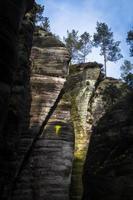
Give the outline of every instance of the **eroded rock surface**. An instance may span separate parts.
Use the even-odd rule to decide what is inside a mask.
[[[95,94],[94,98],[91,103],[90,110],[91,108],[93,126],[91,138],[88,151],[84,168],[84,177],[83,175],[84,191],[83,200],[101,200],[105,199],[112,200],[123,200],[132,199],[133,176],[132,167],[133,160],[131,154],[133,146],[132,145],[132,138],[133,140],[132,132],[133,122],[131,117],[133,113],[132,104],[133,91],[128,90],[123,83],[117,80],[113,79],[104,79],[99,85]]]
[[[72,66],[70,69],[70,75],[67,81],[68,81],[69,89],[68,91],[71,104],[71,117],[73,122],[75,135],[75,146],[74,159],[72,177],[71,191],[71,195],[70,199],[81,199],[83,187],[82,189],[82,177],[83,165],[85,160],[89,142],[89,139],[91,132],[90,128],[87,123],[88,111],[88,105],[91,100],[92,99],[96,89],[98,81],[100,81],[101,75],[100,69],[98,64],[96,63],[88,63],[84,64],[81,64]]]
[[[27,162],[22,171],[21,175],[16,184],[16,188],[13,194],[13,199],[23,199],[28,200],[33,198],[37,200],[39,199],[56,200],[69,200],[69,191],[71,180],[71,174],[73,157],[74,139],[73,128],[72,123],[70,117],[70,103],[68,100],[67,96],[64,96],[60,102],[52,116],[50,118],[44,130],[38,139]],[[41,30],[34,36],[33,45],[31,56],[32,66],[31,87],[32,96],[31,111],[30,130],[29,134],[24,134],[21,139],[20,154],[26,153],[31,143],[38,132],[40,128],[42,123],[45,119],[51,110],[62,88],[63,88],[68,69],[69,54],[64,45],[51,34]]]
[[[71,101],[71,115],[74,126],[75,136],[75,149],[73,166],[70,199],[76,200],[79,199],[88,200],[107,199],[111,200],[116,199],[132,199],[132,158],[131,154],[132,150],[132,123],[133,125],[132,116],[132,101],[133,91],[120,81],[112,78],[104,78],[100,72],[99,65],[95,63],[89,63],[72,66],[70,69],[70,75],[68,80],[69,88],[69,97]],[[83,173],[83,187],[81,178]]]
[[[14,1],[7,1],[1,1],[0,6],[1,27],[0,34],[0,49],[1,53],[0,60],[1,65],[0,72],[0,100],[1,104],[0,109],[1,113],[0,122],[0,159],[1,163],[0,172],[0,199],[25,200],[77,200],[83,198],[83,200],[132,200],[133,181],[132,162],[132,139],[133,123],[132,116],[133,112],[132,105],[133,96],[132,92],[119,81],[111,78],[103,78],[100,69],[100,65],[96,63],[88,63],[71,66],[70,70],[70,74],[65,85],[65,93],[59,101],[58,105],[54,106],[57,99],[64,86],[64,83],[69,72],[68,65],[70,57],[63,43],[58,40],[55,36],[42,30],[35,32],[30,62],[29,60],[30,50],[32,45],[33,23],[29,15],[23,18],[25,12],[33,6],[33,1]],[[40,137],[36,137],[43,121],[48,117],[50,117],[41,133]],[[34,139],[36,138],[32,151],[28,151]],[[19,46],[17,48],[18,32],[20,40]],[[52,110],[55,112],[49,115]],[[24,156],[27,159],[23,162]],[[83,186],[82,183],[82,173],[83,175]]]

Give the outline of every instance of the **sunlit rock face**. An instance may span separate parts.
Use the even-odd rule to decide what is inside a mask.
[[[91,132],[91,126],[90,124],[90,128],[87,122],[89,114],[88,113],[88,105],[92,98],[95,93],[95,91],[97,87],[98,82],[101,78],[101,74],[99,65],[96,63],[85,63],[87,64],[72,65],[70,69],[70,75],[67,81],[68,81],[68,91],[71,104],[71,116],[74,127],[75,139],[74,163],[73,166],[72,177],[71,192],[70,199],[81,199],[82,195],[82,177],[83,165],[85,160],[89,142],[89,140]]]
[[[31,57],[32,67],[31,65],[32,74],[31,78],[32,92],[32,96],[31,117],[31,125],[35,126],[35,124],[39,124],[43,121],[57,97],[60,91],[64,84],[65,80],[65,76],[67,76],[68,72],[68,63],[70,58],[68,52],[63,44],[50,33],[41,30],[36,33],[35,33],[32,51]]]
[[[70,68],[70,75],[68,79],[69,90],[68,91],[71,104],[71,116],[74,127],[75,137],[75,147],[70,194],[70,199],[75,200],[79,199],[88,200],[107,199],[112,200],[125,199],[123,200],[132,199],[132,185],[133,181],[132,176],[132,162],[133,162],[131,154],[132,150],[132,128],[133,122],[132,117],[133,111],[132,107],[133,91],[130,89],[122,82],[112,78],[104,78],[100,72],[100,66],[95,63],[83,64],[75,65]],[[82,174],[83,176],[83,186],[82,183]]]
[[[45,128],[40,137],[37,141],[29,160],[28,160],[27,164],[21,174],[21,176],[16,185],[16,188],[13,194],[13,199],[17,200],[22,198],[26,200],[34,199],[39,200],[63,200],[61,199],[68,200],[69,198],[69,191],[71,179],[72,164],[73,158],[74,135],[73,128],[70,116],[70,103],[66,94],[60,101],[55,111],[49,120]],[[31,56],[31,87],[32,99],[30,117],[30,130],[29,134],[23,135],[21,140],[20,153],[26,152],[29,146],[36,134],[37,134],[42,123],[45,119],[47,115],[51,110],[60,92],[63,87],[68,71],[69,54],[64,45],[50,33],[46,33],[45,31],[40,30],[36,33],[35,31]]]

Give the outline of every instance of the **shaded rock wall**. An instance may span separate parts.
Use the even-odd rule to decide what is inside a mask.
[[[25,95],[26,91],[24,87],[26,86],[25,80],[28,77],[24,75],[25,78],[22,82],[22,79],[18,82],[17,78],[18,74],[18,68],[20,67],[21,71],[23,71],[20,66],[18,61],[20,57],[19,57],[18,53],[20,49],[18,44],[20,27],[21,27],[21,30],[24,30],[22,23],[24,15],[27,11],[33,7],[33,0],[28,1],[9,1],[5,0],[0,2],[0,23],[1,27],[0,34],[0,66],[1,64],[0,71],[0,103],[1,101],[0,110],[1,114],[0,121],[0,164],[1,162],[0,169],[0,199],[7,199],[10,195],[10,191],[13,178],[15,174],[16,167],[15,162],[16,164],[17,146],[18,140],[22,130],[20,127],[22,119],[24,113],[22,112],[24,105],[21,100]],[[28,55],[25,56],[26,62],[29,56],[29,52],[31,47],[31,41],[30,44],[26,41],[27,42],[22,45],[26,44],[25,48]],[[32,40],[33,27],[29,26],[30,30],[27,30],[24,40],[27,39],[27,36],[30,35],[30,40]],[[27,62],[25,68],[26,68],[28,63]]]
[[[117,80],[113,79],[104,79],[99,85],[90,105],[90,109],[92,114],[92,134],[86,159],[84,169],[83,181],[84,185],[84,189],[83,200],[98,200],[107,199],[112,200],[125,199],[132,199],[132,185],[133,181],[132,176],[132,163],[133,161],[131,156],[132,148],[132,126],[133,122],[131,117],[133,112],[131,103],[132,101],[133,91],[128,90],[128,89],[124,84]]]
[[[7,117],[8,109],[8,105],[10,100],[11,90],[13,83],[14,75],[18,62],[18,57],[17,50],[19,30],[23,17],[26,11],[33,6],[33,0],[28,1],[28,2],[24,0],[20,2],[19,2],[15,0],[12,1],[6,0],[0,2],[0,23],[1,27],[0,34],[0,66],[1,64],[0,71],[0,85],[1,96],[0,94],[1,101],[0,99],[1,104],[0,111],[1,111],[0,126],[0,135],[2,135],[2,131],[4,124],[5,121]]]

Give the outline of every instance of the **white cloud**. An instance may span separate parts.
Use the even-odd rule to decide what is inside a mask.
[[[83,0],[84,3],[81,8],[75,5],[75,7],[68,3],[64,1],[61,3],[54,3],[58,1],[50,0],[46,0],[45,3],[46,11],[45,9],[45,14],[50,16],[49,17],[51,22],[51,28],[54,32],[62,37],[62,36],[66,35],[66,30],[73,30],[71,29],[79,30],[80,34],[81,33],[87,30],[89,32],[92,34],[94,32],[95,28],[96,22],[101,19],[101,15],[103,14],[97,12],[95,13],[93,9],[85,4],[85,1]]]
[[[117,13],[119,11],[119,7],[118,4],[114,10],[114,6],[108,11],[105,5],[105,1],[101,0],[100,4],[101,8],[98,9],[99,2],[97,6],[93,6],[95,1],[89,0],[82,0],[82,6],[78,5],[79,0],[78,2],[77,0],[77,5],[75,4],[70,3],[69,0],[64,1],[56,0],[45,0],[45,15],[49,17],[51,24],[51,31],[63,38],[66,34],[67,30],[71,31],[73,29],[78,30],[80,34],[84,32],[84,31],[88,31],[91,34],[93,34],[95,30],[96,22],[99,21],[106,22],[109,26],[109,27],[114,24],[114,28],[113,26],[112,31],[116,31],[114,35],[117,40],[122,40],[122,44],[121,46],[124,50],[125,48],[125,38],[122,37],[126,37],[126,29],[124,33],[124,27],[122,27],[120,23],[121,21],[120,19],[116,19],[116,24],[114,20],[113,22],[115,16],[111,17],[111,13],[112,11],[112,15]],[[108,62],[107,75],[119,78],[120,74],[119,66],[120,68],[122,61],[122,60],[116,63],[112,63]],[[103,59],[99,54],[99,50],[97,49],[93,49],[92,54],[89,54],[88,59],[90,61],[96,61],[102,63],[103,63]],[[123,49],[123,53],[127,55],[128,48],[125,52]],[[103,13],[103,8],[105,9]],[[112,5],[111,2],[110,5]],[[114,2],[116,1],[111,1]]]

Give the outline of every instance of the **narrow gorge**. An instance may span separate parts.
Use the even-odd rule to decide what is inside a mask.
[[[133,180],[133,159],[132,155],[133,147],[132,143],[133,137],[133,109],[132,105],[133,99],[133,90],[120,80],[104,76],[101,69],[102,65],[96,62],[92,62],[70,65],[70,55],[64,44],[53,34],[40,29],[35,29],[34,24],[34,12],[30,10],[33,6],[33,0],[27,5],[25,0],[22,5],[15,1],[9,4],[9,9],[13,10],[15,18],[19,19],[17,24],[12,24],[12,36],[8,32],[8,24],[4,24],[3,29],[0,33],[1,52],[2,52],[0,59],[1,64],[0,83],[0,99],[1,103],[0,108],[1,112],[0,125],[0,199],[3,200],[102,200],[132,200]],[[3,46],[7,48],[11,51],[11,55],[3,51]],[[3,3],[0,8],[7,5]],[[3,11],[1,17],[5,17]],[[14,11],[14,5],[16,9],[16,14]],[[19,12],[22,16],[17,16]]]

